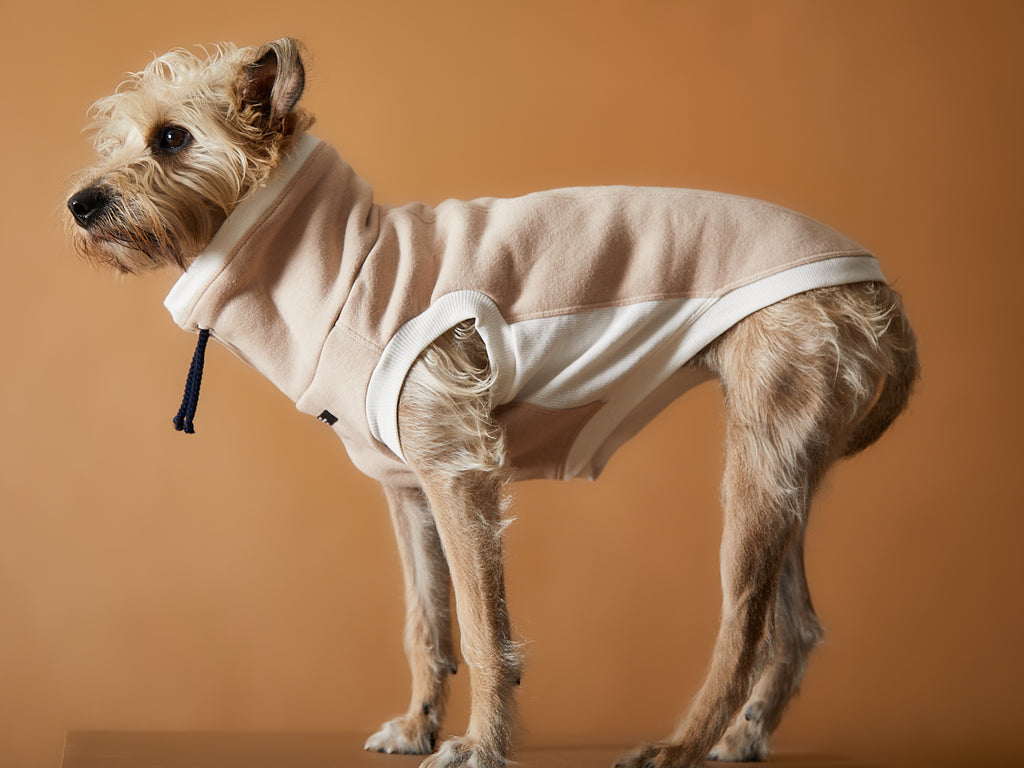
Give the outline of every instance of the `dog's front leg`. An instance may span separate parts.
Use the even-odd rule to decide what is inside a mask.
[[[505,488],[504,451],[501,433],[491,420],[490,371],[478,336],[470,326],[457,328],[439,340],[417,362],[406,381],[399,406],[399,430],[406,459],[417,474],[430,505],[449,568],[455,594],[463,657],[470,672],[471,710],[468,730],[464,737],[448,739],[422,768],[498,768],[505,765],[511,748],[514,719],[514,691],[520,679],[520,660],[511,636],[504,590],[502,540]]]
[[[390,753],[427,754],[433,751],[444,714],[448,691],[448,678],[456,669],[451,630],[450,583],[447,563],[428,502],[422,490],[415,488],[385,488],[398,544],[405,579],[406,601],[405,649],[412,675],[412,696],[408,713],[388,722],[365,743],[365,750]]]
[[[514,722],[514,690],[519,681],[520,667],[517,651],[511,637],[505,599],[502,560],[500,507],[501,489],[489,476],[442,479],[431,483],[428,492],[451,569],[461,636],[463,657],[470,671],[471,711],[469,727],[465,737],[444,742],[438,754],[424,762],[424,768],[452,768],[463,765],[484,768],[503,766],[511,747]]]

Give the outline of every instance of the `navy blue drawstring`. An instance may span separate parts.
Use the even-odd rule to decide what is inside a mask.
[[[200,329],[198,342],[193,357],[187,379],[182,403],[177,414],[174,418],[173,423],[176,431],[182,431],[188,434],[194,433],[193,421],[197,407],[204,363],[205,351],[210,332],[208,329]]]

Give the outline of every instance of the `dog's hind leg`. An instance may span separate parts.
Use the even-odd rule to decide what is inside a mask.
[[[470,673],[471,713],[466,736],[447,740],[423,763],[424,768],[500,768],[511,750],[514,721],[514,692],[520,677],[520,661],[517,646],[512,640],[504,590],[502,540],[506,477],[503,436],[491,417],[491,372],[479,337],[470,325],[460,326],[437,341],[415,364],[405,383],[399,406],[399,424],[403,453],[420,480],[429,502],[443,549],[449,565],[461,635],[462,654]]]
[[[704,362],[720,376],[726,398],[726,467],[723,485],[725,524],[722,548],[723,613],[711,668],[689,714],[668,743],[645,748],[622,763],[630,768],[689,768],[710,754],[745,701],[739,721],[744,745],[728,757],[757,758],[767,749],[767,737],[799,682],[805,658],[819,635],[803,573],[802,540],[810,499],[830,463],[873,442],[904,407],[918,371],[913,338],[896,293],[883,284],[865,283],[822,289],[795,296],[750,315],[713,344],[704,355]],[[719,755],[727,757],[725,742]]]
[[[803,329],[804,344],[818,338],[820,346],[819,360],[826,362],[831,379],[805,376],[813,357],[795,355],[794,362],[812,403],[817,402],[821,392],[829,393],[823,404],[819,443],[828,442],[830,453],[818,470],[819,475],[838,455],[851,455],[873,443],[904,408],[919,372],[914,336],[904,313],[899,295],[885,284],[869,283],[819,290],[785,301],[751,324],[768,322],[766,337],[784,341],[784,349],[799,350],[787,328]],[[795,533],[783,566],[775,612],[773,657],[727,732],[711,752],[711,758],[730,761],[759,760],[767,756],[769,736],[779,724],[787,703],[798,690],[809,655],[823,634],[814,612],[803,568],[804,524]],[[760,356],[752,355],[750,361],[761,364]]]
[[[399,549],[405,581],[406,605],[405,649],[412,676],[412,699],[407,713],[388,722],[365,743],[365,750],[390,753],[427,754],[433,751],[444,714],[448,691],[448,677],[456,671],[451,627],[450,582],[447,563],[426,497],[419,488],[385,488]]]
[[[781,574],[789,569],[782,611],[787,617],[792,588],[798,585],[800,542],[811,494],[832,458],[840,408],[836,406],[834,335],[820,332],[815,313],[790,300],[752,315],[719,340],[706,355],[706,363],[719,374],[726,397],[726,464],[723,482],[724,528],[721,555],[723,598],[722,618],[709,673],[689,713],[667,744],[646,747],[622,763],[629,768],[688,768],[708,756],[754,688],[772,655]],[[774,673],[770,673],[765,685],[773,685]]]
[[[778,725],[788,702],[797,692],[805,670],[809,654],[820,640],[822,631],[812,606],[803,563],[803,529],[796,531],[786,553],[779,586],[775,615],[772,656],[746,703],[741,708],[733,723],[710,753],[710,759],[726,761],[762,761],[769,752],[769,737]]]

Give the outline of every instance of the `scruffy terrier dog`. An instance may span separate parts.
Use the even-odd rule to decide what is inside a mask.
[[[521,655],[511,635],[504,594],[501,544],[507,481],[530,477],[596,477],[613,451],[677,396],[700,381],[717,377],[724,391],[727,420],[721,624],[707,678],[685,719],[668,739],[622,758],[622,766],[690,767],[705,759],[760,760],[821,634],[805,580],[802,549],[810,499],[829,465],[872,444],[905,407],[918,371],[913,335],[896,293],[887,286],[874,258],[854,242],[805,217],[765,203],[706,192],[615,187],[558,190],[516,198],[386,206],[374,203],[371,188],[326,144],[306,133],[312,118],[298,106],[305,80],[298,43],[284,38],[257,49],[222,45],[204,59],[177,49],[159,58],[92,108],[98,164],[84,174],[67,204],[69,231],[82,255],[130,274],[168,265],[184,271],[166,302],[176,321],[205,341],[209,333],[274,381],[303,410],[338,431],[357,467],[383,482],[396,529],[407,587],[406,648],[413,678],[411,708],[368,739],[367,750],[427,754],[434,750],[456,661],[451,624],[451,591],[471,680],[471,717],[466,735],[444,741],[423,766],[503,766],[510,752]],[[180,427],[190,432],[200,371],[194,370]]]

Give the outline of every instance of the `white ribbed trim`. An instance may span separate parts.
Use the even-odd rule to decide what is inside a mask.
[[[514,399],[550,408],[571,408],[604,399],[605,404],[584,427],[567,455],[564,478],[568,479],[588,471],[595,454],[629,413],[663,382],[704,347],[749,314],[792,295],[819,287],[884,279],[876,260],[869,256],[843,256],[794,267],[733,291],[720,298],[684,298],[645,302],[507,324],[492,300],[480,292],[465,290],[444,295],[421,314],[402,326],[386,347],[369,381],[365,411],[371,434],[404,461],[398,433],[398,398],[411,365],[430,342],[461,321],[474,318],[497,377],[494,402],[500,406]]]
[[[299,171],[321,140],[308,134],[301,137],[285,157],[266,184],[240,203],[225,220],[210,242],[191,264],[175,284],[165,299],[164,304],[178,325],[184,327],[194,305],[232,257],[235,246],[260,219],[264,213],[275,201]]]
[[[369,428],[375,439],[385,444],[393,453],[404,461],[398,433],[397,405],[401,389],[409,370],[419,355],[428,344],[462,321],[473,319],[486,347],[492,369],[496,376],[496,402],[505,402],[500,396],[506,392],[515,374],[516,362],[510,328],[492,300],[481,292],[464,290],[446,294],[433,303],[426,311],[405,323],[390,340],[371,376],[367,390],[366,415]]]

